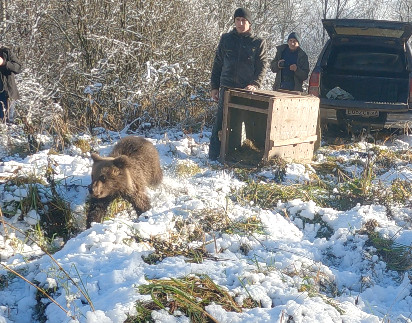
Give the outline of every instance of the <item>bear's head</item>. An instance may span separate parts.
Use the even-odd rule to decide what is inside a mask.
[[[128,167],[130,167],[130,161],[127,156],[109,157],[102,157],[94,153],[91,155],[93,162],[91,178],[92,182],[89,189],[92,196],[99,199],[116,195],[125,187],[129,186],[130,178]]]

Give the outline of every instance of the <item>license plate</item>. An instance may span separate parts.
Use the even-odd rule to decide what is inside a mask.
[[[379,115],[379,111],[369,110],[361,110],[351,109],[347,109],[346,112],[347,115],[352,116],[370,117],[378,117]]]

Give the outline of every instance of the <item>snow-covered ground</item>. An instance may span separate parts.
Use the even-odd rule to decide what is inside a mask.
[[[85,230],[85,203],[90,182],[91,162],[90,155],[73,146],[66,148],[65,154],[50,154],[47,148],[23,159],[0,152],[0,196],[3,213],[8,213],[7,205],[14,201],[18,202],[28,195],[28,187],[8,185],[7,180],[17,174],[44,177],[46,169],[52,164],[59,193],[70,205],[81,231],[52,256],[77,284],[73,284],[53,260],[32,241],[13,228],[35,231],[39,216],[34,209],[21,219],[21,214],[2,218],[14,227],[1,226],[0,249],[1,262],[0,275],[0,322],[82,322],[95,323],[124,322],[128,317],[136,314],[136,301],[151,301],[150,295],[140,295],[137,287],[155,279],[183,278],[201,274],[210,276],[214,283],[228,291],[238,304],[249,298],[253,299],[259,306],[237,312],[228,312],[219,304],[206,305],[206,311],[218,322],[412,322],[412,271],[389,271],[386,263],[367,242],[369,236],[360,230],[371,218],[377,221],[376,232],[405,246],[412,246],[412,215],[411,204],[394,206],[389,217],[386,206],[377,204],[359,205],[345,211],[319,206],[313,201],[292,200],[281,202],[271,209],[264,209],[252,203],[242,203],[231,196],[246,183],[236,177],[232,170],[207,159],[209,132],[187,135],[179,131],[169,130],[146,134],[159,151],[164,175],[163,183],[156,189],[148,189],[153,208],[138,218],[133,210],[122,211],[113,219]],[[214,212],[234,222],[257,218],[263,226],[263,232],[223,232],[211,230],[192,246],[203,246],[210,255],[198,263],[189,261],[182,255],[170,256],[153,263],[143,260],[155,250],[151,238],[178,243],[179,239],[202,222],[200,217]],[[329,151],[325,148],[318,152],[317,159],[320,163],[327,155],[335,156],[340,162],[363,159],[369,144],[361,142],[350,150]],[[287,165],[283,184],[304,183],[315,172],[313,168],[291,163]],[[410,160],[397,167],[391,167],[374,179],[389,183],[396,178],[412,181],[412,165]],[[101,155],[106,155],[119,138],[119,134],[102,132],[100,136],[91,138],[84,136]],[[154,322],[190,322],[189,318],[176,312],[172,315],[165,309],[152,312]],[[412,150],[412,136],[400,136],[379,148],[390,150]],[[46,298],[36,301],[37,290],[27,282],[6,270],[5,265],[13,269],[28,280],[46,290],[63,309]],[[317,235],[322,225],[313,220],[316,215],[332,229],[330,236]],[[182,175],[177,169],[180,164],[199,167],[195,174]],[[271,167],[261,171],[260,177],[271,181]],[[40,310],[39,302],[43,304],[43,318],[35,317]],[[93,307],[89,303],[80,288],[88,295]]]

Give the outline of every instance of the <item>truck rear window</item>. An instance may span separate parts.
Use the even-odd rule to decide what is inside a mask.
[[[368,72],[377,73],[401,73],[406,71],[405,59],[403,53],[395,52],[374,51],[362,49],[351,48],[351,49],[346,48],[343,50],[336,51],[330,55],[329,65],[335,70],[344,71],[359,72],[363,74]]]

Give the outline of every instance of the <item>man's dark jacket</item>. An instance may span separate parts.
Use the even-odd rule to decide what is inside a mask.
[[[249,33],[238,33],[235,28],[230,32],[222,35],[217,49],[214,61],[211,78],[211,89],[219,89],[219,87],[232,87],[243,88],[249,85],[253,85],[259,88],[263,81],[266,72],[267,62],[266,41]]]
[[[0,49],[0,55],[6,63],[0,66],[0,92],[4,90],[8,95],[9,98],[14,100],[20,98],[19,93],[16,85],[15,78],[14,74],[20,73],[22,69],[22,65],[10,48],[2,47]]]
[[[310,69],[309,68],[308,56],[299,46],[297,49],[298,53],[297,64],[297,69],[294,73],[294,91],[303,91],[302,84],[308,77]],[[276,47],[277,51],[275,57],[272,61],[270,66],[272,71],[276,74],[275,82],[273,86],[273,90],[276,90],[280,88],[281,80],[281,76],[282,70],[278,66],[278,61],[282,59],[282,54],[285,49],[288,48],[288,44],[284,44]]]

